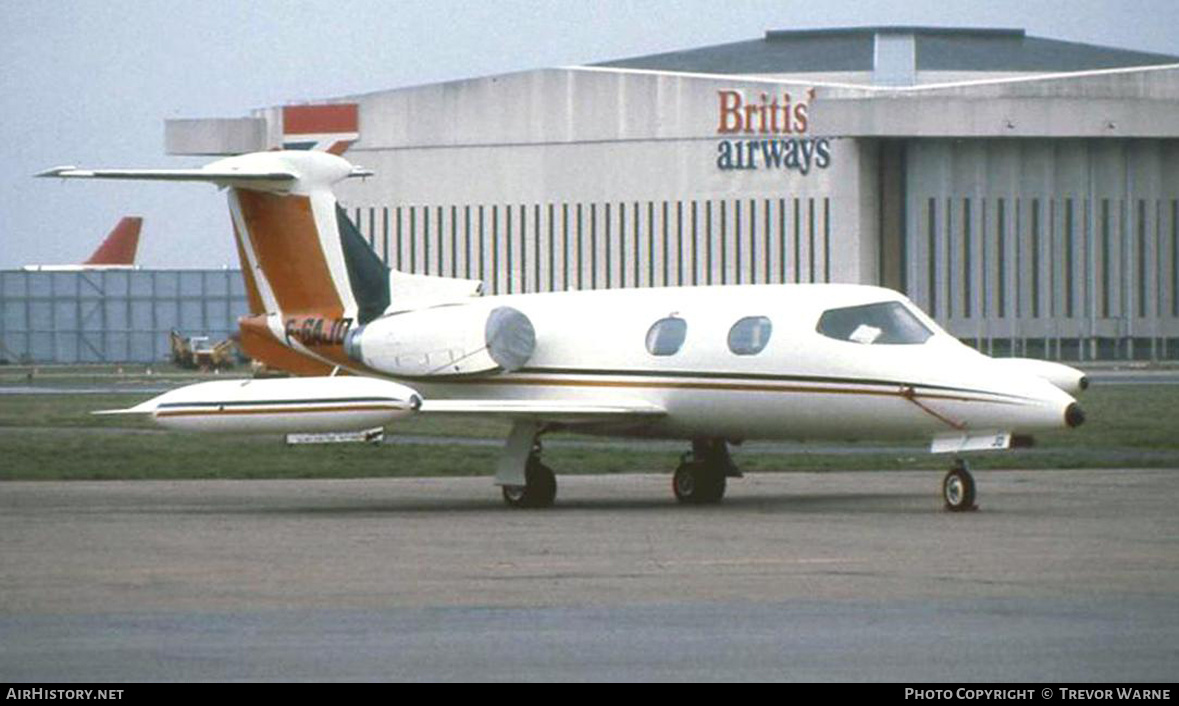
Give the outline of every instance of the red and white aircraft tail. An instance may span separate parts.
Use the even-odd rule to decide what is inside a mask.
[[[72,265],[28,265],[23,268],[28,271],[69,271],[103,269],[127,269],[135,267],[135,261],[143,219],[136,216],[129,216],[121,219],[99,246],[82,264]]]
[[[83,264],[92,267],[127,267],[134,266],[143,219],[135,216],[129,216],[121,219],[95,251]]]

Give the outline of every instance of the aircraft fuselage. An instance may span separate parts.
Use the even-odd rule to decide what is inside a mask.
[[[419,356],[425,375],[390,375],[381,358],[365,360],[367,374],[381,374],[413,386],[426,399],[614,400],[639,401],[666,409],[666,416],[633,424],[597,422],[571,426],[584,432],[679,438],[776,439],[929,438],[938,434],[993,431],[1024,433],[1063,426],[1072,397],[1042,378],[1000,368],[995,361],[960,343],[895,292],[881,288],[850,285],[763,285],[751,286],[619,290],[492,296],[453,306],[468,309],[469,321],[482,322],[492,310],[505,306],[524,314],[535,329],[535,348],[525,364],[514,370],[467,374],[446,364],[471,356],[472,350],[414,347],[413,341],[398,340],[398,360]],[[920,342],[871,342],[872,329],[852,340],[819,330],[824,312],[895,303],[929,333]],[[674,351],[654,354],[648,345],[653,325],[664,319],[681,319],[682,341]],[[398,313],[358,330],[362,351],[374,348],[384,326],[395,336]],[[738,339],[736,353],[729,342],[737,324],[753,319],[754,347]],[[452,340],[464,339],[456,330]]]

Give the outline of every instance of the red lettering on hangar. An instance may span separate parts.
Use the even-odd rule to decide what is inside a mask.
[[[815,88],[805,90],[805,99],[796,99],[788,92],[772,95],[762,91],[755,100],[748,100],[742,91],[730,89],[718,91],[718,117],[717,134],[726,135],[744,134],[749,135],[804,135],[809,129],[809,117],[810,105],[815,97]]]

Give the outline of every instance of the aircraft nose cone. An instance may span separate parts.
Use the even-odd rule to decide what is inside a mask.
[[[1065,411],[1065,422],[1068,427],[1073,428],[1079,427],[1085,420],[1085,416],[1082,410],[1078,404],[1074,402],[1068,405]]]

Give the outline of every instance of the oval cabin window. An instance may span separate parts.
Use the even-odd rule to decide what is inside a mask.
[[[669,317],[660,320],[651,326],[646,337],[646,347],[650,354],[657,356],[668,356],[673,355],[679,351],[685,341],[687,325],[685,320],[677,317]]]
[[[755,355],[761,352],[768,344],[772,331],[772,323],[769,318],[762,316],[752,316],[740,319],[731,328],[728,335],[728,346],[731,352],[737,355]]]

